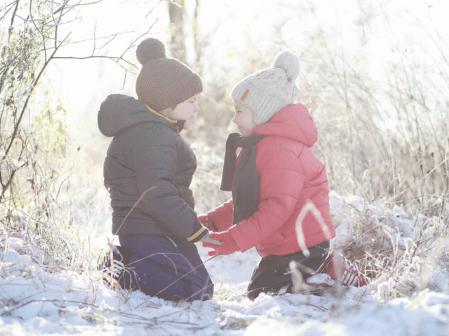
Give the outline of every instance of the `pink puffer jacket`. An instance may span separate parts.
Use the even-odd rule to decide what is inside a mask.
[[[238,245],[239,250],[243,252],[255,246],[262,257],[270,255],[284,255],[297,252],[301,249],[297,239],[296,226],[296,219],[307,202],[311,201],[323,218],[328,230],[323,230],[316,216],[309,210],[302,221],[303,236],[307,248],[321,243],[335,236],[335,231],[329,209],[328,183],[325,166],[312,152],[311,148],[317,140],[317,131],[313,121],[305,106],[301,104],[293,104],[277,112],[269,122],[256,127],[251,134],[260,134],[269,135],[257,144],[256,166],[260,177],[260,199],[258,210],[250,217],[232,226],[232,200],[226,203],[207,214],[207,218],[201,218],[203,222],[207,219],[213,222],[219,231],[229,230],[231,236]]]

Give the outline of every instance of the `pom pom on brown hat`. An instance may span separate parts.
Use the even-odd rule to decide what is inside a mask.
[[[164,44],[160,41],[156,39],[152,38],[148,38],[140,43],[136,50],[137,61],[138,60],[140,64],[144,64],[147,60],[161,58],[166,57],[165,48]]]

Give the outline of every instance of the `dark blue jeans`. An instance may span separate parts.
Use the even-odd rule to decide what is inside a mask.
[[[147,295],[154,296],[165,299],[177,301],[183,299],[188,301],[197,300],[207,300],[212,298],[213,294],[213,284],[206,269],[203,264],[195,245],[186,240],[174,237],[144,236],[119,236],[120,245],[129,249],[133,254],[128,265],[125,275],[125,283],[128,288],[134,288],[139,289]]]

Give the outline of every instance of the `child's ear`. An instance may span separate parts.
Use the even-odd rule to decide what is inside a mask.
[[[169,107],[160,112],[162,115],[167,116],[175,109],[173,107]]]

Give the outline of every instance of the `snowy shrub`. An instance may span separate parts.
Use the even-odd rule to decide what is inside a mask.
[[[446,223],[438,217],[426,217],[420,213],[414,214],[408,213],[401,207],[396,206],[390,209],[387,204],[379,204],[367,203],[362,197],[342,197],[331,191],[331,212],[334,218],[337,234],[336,238],[332,242],[332,247],[341,251],[358,266],[360,270],[376,281],[371,286],[378,286],[378,296],[384,299],[399,296],[408,296],[425,288],[432,288],[436,290],[446,290],[448,285],[447,280],[438,280],[438,274],[448,267],[447,252],[449,246],[448,231]]]

